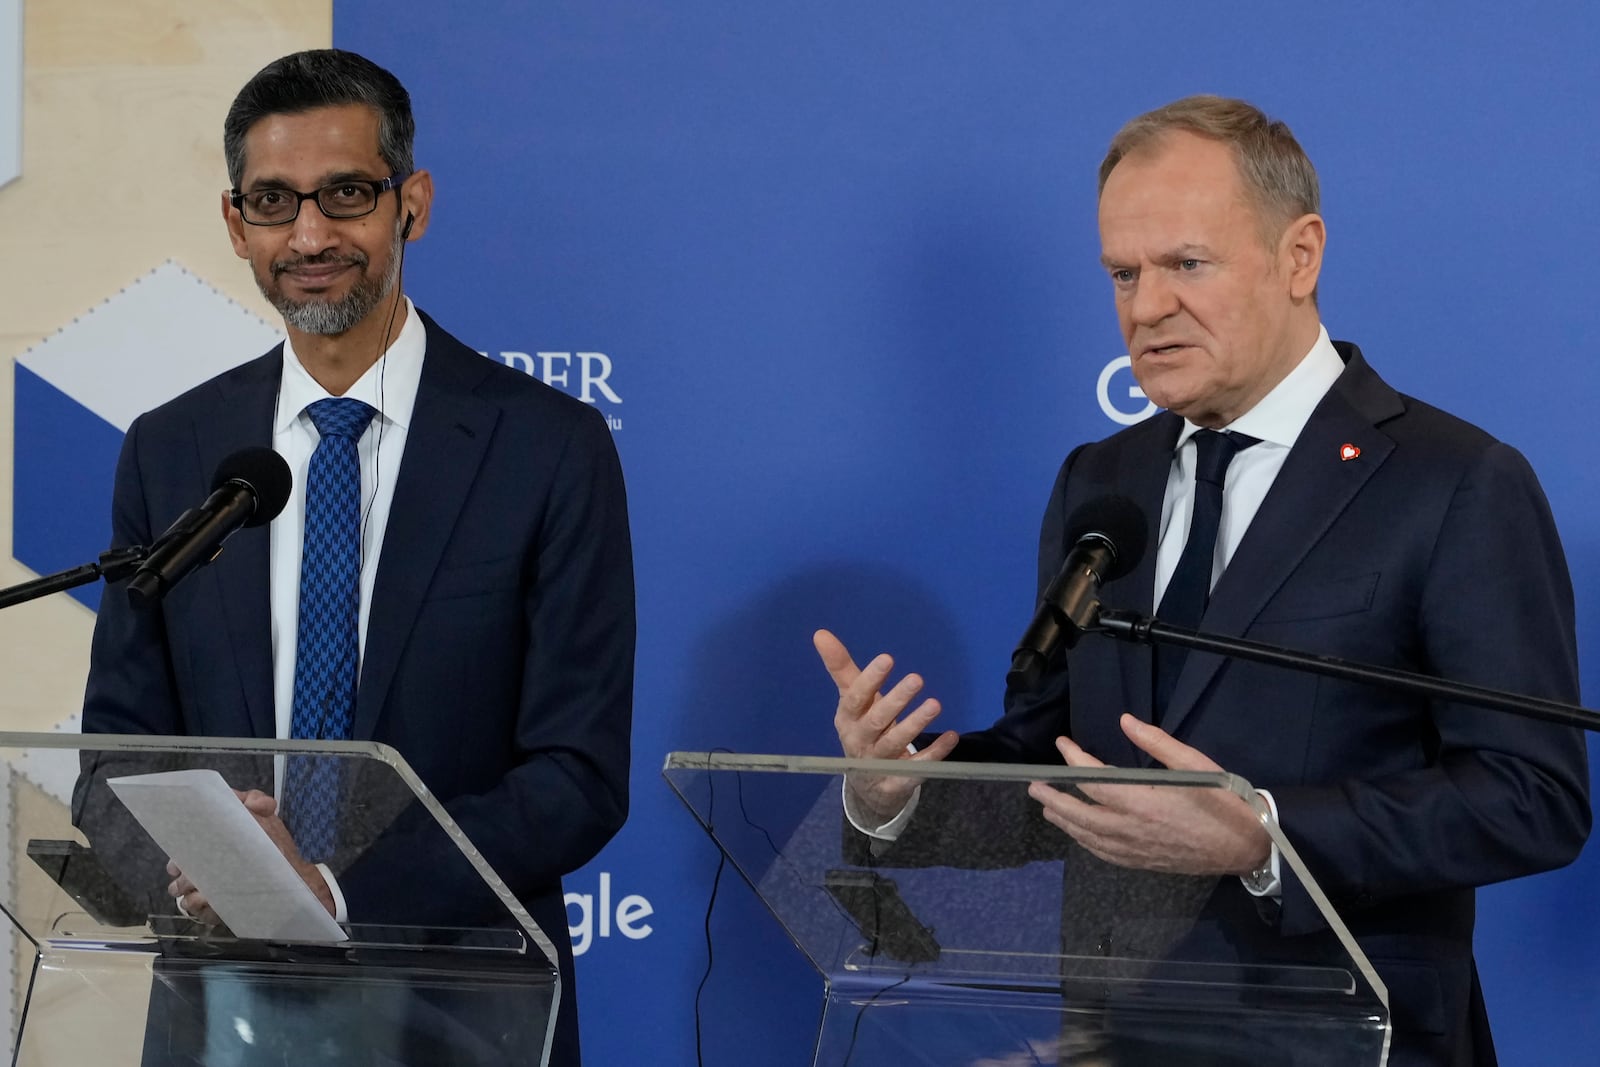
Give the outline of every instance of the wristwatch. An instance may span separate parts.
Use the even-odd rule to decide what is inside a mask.
[[[1264,895],[1271,891],[1277,881],[1273,874],[1271,852],[1262,866],[1240,877],[1246,888],[1254,895]]]
[[[1277,853],[1276,842],[1270,842],[1268,855],[1261,866],[1242,876],[1241,879],[1247,889],[1254,895],[1263,896],[1273,892],[1277,888],[1279,880],[1274,874],[1274,859]],[[1251,806],[1265,821],[1274,818],[1275,814],[1271,805],[1265,797],[1256,792],[1250,799]]]

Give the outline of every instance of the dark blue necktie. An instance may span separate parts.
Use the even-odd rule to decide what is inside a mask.
[[[341,741],[351,736],[359,667],[359,610],[361,482],[357,443],[376,411],[355,399],[333,398],[315,402],[306,409],[321,436],[309,463],[299,597],[291,738]],[[327,859],[335,851],[339,792],[338,761],[325,758],[290,758],[285,772],[286,820],[303,856],[314,863]]]
[[[1235,433],[1221,433],[1203,428],[1192,436],[1197,448],[1196,477],[1190,526],[1185,546],[1164,594],[1156,616],[1164,623],[1197,630],[1209,601],[1217,539],[1223,507],[1223,489],[1226,470],[1235,453],[1258,443],[1258,439]],[[1155,655],[1153,717],[1158,724],[1164,715],[1188,650],[1181,647],[1158,643]]]

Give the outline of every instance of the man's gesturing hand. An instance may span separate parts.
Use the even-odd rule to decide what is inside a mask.
[[[926,730],[941,710],[937,699],[925,699],[907,714],[907,708],[923,689],[922,677],[909,673],[886,693],[880,691],[893,668],[893,658],[883,653],[859,669],[843,644],[828,630],[818,630],[814,636],[814,646],[840,693],[834,721],[844,755],[851,758],[897,759],[928,762],[945,759],[956,745],[957,733],[946,730],[933,743],[912,755],[908,746]],[[918,784],[914,778],[853,775],[849,780],[849,789],[868,814],[882,822],[890,821],[904,806]]]

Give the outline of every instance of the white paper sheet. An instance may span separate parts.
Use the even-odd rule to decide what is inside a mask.
[[[107,783],[149,834],[205,896],[214,911],[236,936],[247,939],[304,942],[339,942],[349,938],[218,772],[206,768],[112,778]]]

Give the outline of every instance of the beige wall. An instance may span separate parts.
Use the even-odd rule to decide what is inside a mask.
[[[279,54],[331,43],[331,0],[278,0],[271,4],[230,0],[24,0],[23,176],[0,190],[0,587],[35,577],[12,557],[13,399],[15,357],[169,258],[257,313],[275,320],[231,250],[220,222],[219,195],[227,183],[220,142],[222,120],[231,97],[250,75]],[[60,595],[0,611],[0,731],[49,731],[76,714],[82,695],[93,615],[68,596]],[[52,1036],[48,1062],[136,1063],[144,1003],[136,998],[75,1015],[77,1026],[29,1028]],[[70,837],[64,806],[16,773],[4,776],[11,842],[0,865],[25,869],[22,842],[29,836]],[[33,954],[14,950],[9,961],[11,994],[23,997]],[[0,961],[16,944],[0,930]],[[225,367],[248,353],[225,353]],[[0,996],[0,1028],[9,1013]]]
[[[230,297],[275,322],[228,243],[220,223],[219,194],[228,185],[220,145],[222,120],[231,97],[249,76],[274,57],[302,48],[327,46],[331,39],[331,0],[30,0],[24,0],[23,177],[0,190],[0,587],[35,576],[12,559],[13,360],[20,354],[160,263],[172,258]],[[59,595],[0,613],[0,730],[49,730],[74,713],[81,698],[92,614],[68,597]],[[244,354],[227,353],[228,364]]]

